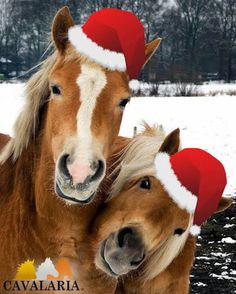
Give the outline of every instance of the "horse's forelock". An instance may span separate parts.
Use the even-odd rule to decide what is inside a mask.
[[[118,157],[118,162],[117,166],[112,174],[117,173],[118,175],[115,180],[112,187],[110,195],[113,197],[117,195],[120,192],[127,181],[133,178],[141,177],[145,175],[155,175],[154,159],[160,147],[164,140],[165,136],[164,132],[160,127],[156,126],[150,127],[148,124],[144,123],[145,128],[143,132],[135,137],[131,141],[124,149],[122,155]]]

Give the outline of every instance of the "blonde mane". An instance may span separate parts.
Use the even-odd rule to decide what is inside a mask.
[[[37,133],[37,129],[39,124],[39,115],[41,107],[45,104],[46,101],[49,96],[49,83],[48,78],[52,69],[56,62],[57,58],[57,52],[55,52],[45,60],[45,61],[41,63],[41,69],[33,75],[26,84],[24,94],[26,98],[25,100],[25,104],[14,125],[14,136],[2,150],[0,154],[0,164],[2,164],[8,160],[12,156],[13,162],[16,161],[23,151],[35,137]],[[80,63],[85,63],[101,67],[86,57],[78,53],[72,46],[68,46],[66,54],[64,58],[64,62],[74,61]]]
[[[150,127],[148,124],[144,123],[144,131],[136,136],[125,148],[122,155],[120,156],[118,165],[113,172],[118,174],[113,184],[111,190],[111,194],[114,198],[122,189],[125,183],[129,180],[137,177],[141,177],[147,175],[155,175],[155,171],[154,162],[155,156],[164,140],[165,136],[162,127],[156,126]]]
[[[155,176],[155,172],[154,159],[159,150],[159,149],[165,138],[165,135],[162,128],[155,126],[151,127],[145,123],[145,130],[131,141],[125,149],[115,170],[118,175],[115,180],[111,190],[111,197],[117,196],[121,191],[125,183],[133,178],[137,178],[149,175],[150,176]],[[154,278],[168,267],[175,257],[177,257],[182,250],[188,238],[190,228],[193,222],[193,216],[190,216],[188,228],[186,230],[181,236],[173,235],[166,239],[156,251],[151,255],[143,270],[143,282]]]

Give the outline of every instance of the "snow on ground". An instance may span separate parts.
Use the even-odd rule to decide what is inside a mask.
[[[236,83],[227,83],[211,82],[207,82],[202,85],[198,86],[198,88],[199,92],[204,94],[205,95],[210,95],[213,93],[217,93],[221,94],[225,92],[231,92],[229,91],[236,92]]]
[[[17,116],[22,106],[24,101],[23,96],[23,92],[24,84],[7,84],[3,83],[5,84],[0,84],[0,132],[8,134],[13,135],[12,127]]]
[[[230,277],[226,274],[229,274],[226,272],[222,272],[221,275],[213,274],[215,273],[210,274],[211,277],[219,279],[233,280],[236,281],[236,278],[232,277]],[[234,291],[233,293],[235,293]]]
[[[236,226],[233,224],[227,224],[223,227],[226,228],[230,228]]]
[[[186,87],[187,93],[189,90],[192,95],[201,96],[215,96],[224,95],[228,94],[235,95],[236,91],[236,82],[228,83],[221,82],[217,81],[204,82],[203,84],[199,85],[194,85],[190,83],[171,83],[167,82],[163,83],[157,85],[148,83],[140,82],[135,80],[131,83],[133,91],[141,91],[141,93],[145,93],[145,96],[149,96],[153,88],[157,86],[158,90],[158,96],[169,96],[167,97],[175,96],[179,96],[180,91],[183,91]]]
[[[122,123],[120,134],[126,136],[132,136],[134,125],[140,129],[140,123],[144,120],[151,124],[155,123],[162,124],[167,133],[178,127],[181,131],[182,147],[198,147],[208,151],[221,160],[225,166],[228,177],[228,184],[225,193],[229,195],[236,195],[235,177],[236,171],[236,117],[235,113],[236,109],[236,97],[230,96],[221,96],[211,97],[158,97],[132,98],[125,111]],[[0,132],[13,135],[12,127],[15,119],[23,104],[23,84],[0,84]],[[227,90],[227,86],[211,84],[211,89],[221,87]],[[236,88],[236,84],[232,85]]]
[[[235,244],[236,242],[236,240],[235,240],[230,237],[226,237],[228,238],[224,238],[220,241],[223,243],[231,244]]]

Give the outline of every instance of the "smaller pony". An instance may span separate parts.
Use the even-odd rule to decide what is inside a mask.
[[[158,152],[164,152],[173,155],[178,151],[180,142],[178,128],[169,134],[160,147],[160,135],[156,128],[147,127],[143,134],[139,135],[132,140],[126,148],[116,171],[120,171],[114,182],[111,194],[111,198],[99,214],[96,220],[96,237],[92,242],[96,252],[95,263],[97,267],[107,274],[107,282],[110,275],[111,281],[118,278],[118,285],[115,293],[129,294],[133,293],[142,294],[167,294],[171,293],[180,294],[189,293],[189,275],[193,264],[196,242],[196,238],[190,234],[190,229],[193,223],[193,216],[186,209],[182,209],[176,204],[165,190],[160,182],[156,177],[156,167],[154,162]],[[217,212],[225,209],[232,204],[232,199],[221,197]]]

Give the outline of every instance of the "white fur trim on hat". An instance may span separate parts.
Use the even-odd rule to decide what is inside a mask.
[[[197,201],[197,196],[193,194],[188,190],[184,187],[178,179],[171,166],[170,159],[169,155],[166,153],[158,153],[155,159],[156,176],[160,181],[165,189],[173,200],[181,209],[186,209],[190,214],[194,213],[196,207]]]
[[[196,225],[192,225],[190,229],[190,234],[193,234],[191,235],[196,236],[200,234],[201,230],[200,226]]]
[[[68,37],[73,46],[75,47],[78,52],[86,56],[97,63],[111,70],[126,71],[126,63],[125,58],[123,53],[116,52],[106,49],[103,48],[97,44],[93,41],[85,34],[80,26],[74,26],[70,28],[69,27],[68,36]]]
[[[137,92],[140,88],[140,83],[137,79],[133,79],[129,81],[129,87],[132,91]]]

